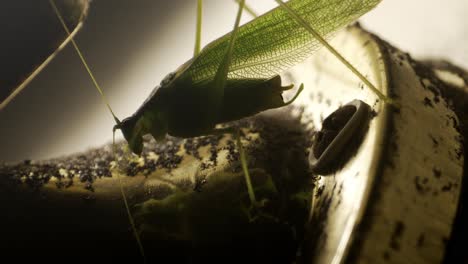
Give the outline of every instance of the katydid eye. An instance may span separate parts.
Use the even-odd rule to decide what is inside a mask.
[[[164,77],[165,78],[161,81],[160,85],[163,86],[164,86],[171,82],[174,78],[176,74],[174,73],[176,72],[171,72],[173,73],[170,73]]]

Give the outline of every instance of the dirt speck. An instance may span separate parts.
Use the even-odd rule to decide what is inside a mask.
[[[401,221],[397,221],[394,228],[391,238],[389,246],[394,250],[399,251],[400,249],[400,242],[402,237],[405,230],[405,226],[403,222]]]

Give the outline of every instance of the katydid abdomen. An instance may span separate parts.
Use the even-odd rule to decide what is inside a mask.
[[[284,106],[282,92],[293,86],[281,86],[281,77],[278,75],[270,79],[260,79],[228,80],[225,87],[221,107],[216,109],[208,89],[189,87],[180,83],[174,85],[162,82],[161,86],[155,88],[151,95],[133,115],[122,121],[120,126],[127,140],[134,143],[131,148],[136,154],[141,152],[141,139],[136,138],[150,133],[155,139],[161,139],[167,134],[177,137],[188,138],[211,134],[217,124],[233,121],[253,115],[266,110]]]

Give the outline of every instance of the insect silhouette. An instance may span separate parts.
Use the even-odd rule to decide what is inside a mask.
[[[136,154],[141,154],[143,147],[143,135],[151,134],[157,141],[162,139],[167,135],[184,138],[195,137],[223,133],[232,133],[235,137],[251,203],[255,206],[260,204],[256,199],[248,171],[246,158],[240,139],[240,133],[233,127],[219,129],[215,126],[254,115],[265,110],[287,106],[297,98],[304,87],[300,85],[295,95],[288,101],[283,100],[282,93],[295,85],[283,86],[280,73],[304,60],[320,47],[325,46],[382,99],[389,102],[366,78],[340,55],[326,40],[336,31],[354,21],[377,5],[382,0],[291,0],[286,4],[279,0],[275,0],[280,6],[239,27],[242,11],[245,7],[245,0],[240,0],[234,28],[231,32],[213,41],[198,52],[200,45],[201,0],[198,0],[198,11],[197,34],[194,57],[166,76],[134,114],[121,121],[112,113],[117,123],[114,127],[114,132],[120,129],[131,151]],[[103,94],[93,77],[97,89]],[[74,41],[75,48],[79,51]]]
[[[293,102],[304,88],[301,84],[296,94],[290,101],[284,102],[282,96],[283,91],[290,89],[292,85],[282,87],[281,78],[278,74],[306,58],[322,44],[330,48],[342,58],[321,36],[328,36],[343,26],[348,24],[377,4],[379,0],[329,1],[319,0],[291,0],[286,6],[282,1],[276,0],[280,6],[242,26],[238,27],[241,12],[244,7],[244,1],[240,1],[240,6],[234,30],[209,44],[200,52],[174,72],[167,75],[135,113],[117,124],[114,129],[120,129],[133,152],[140,155],[143,147],[143,135],[150,134],[157,140],[164,138],[166,134],[177,137],[188,138],[219,133],[232,132],[239,137],[232,128],[217,130],[216,125],[250,116],[269,109],[283,107]],[[249,182],[248,171],[244,169],[252,203],[257,203]],[[240,151],[242,164],[246,164],[240,140],[236,140]],[[369,86],[376,90],[357,70],[350,66],[352,70],[362,77]],[[253,45],[261,40],[261,45]],[[308,24],[314,24],[315,30]],[[297,27],[298,23],[304,27]]]

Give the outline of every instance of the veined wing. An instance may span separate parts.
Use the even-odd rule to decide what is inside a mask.
[[[240,27],[234,49],[227,79],[264,78],[270,78],[304,60],[313,52],[317,50],[321,45],[312,35],[301,26],[281,7],[278,7]],[[352,22],[376,6],[382,0],[291,0],[286,4],[303,18],[322,36],[326,38],[336,31]],[[187,72],[192,78],[193,84],[209,81],[213,79],[226,51],[230,36],[230,32],[207,45],[188,67]]]

